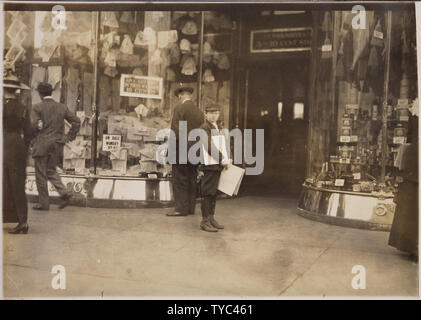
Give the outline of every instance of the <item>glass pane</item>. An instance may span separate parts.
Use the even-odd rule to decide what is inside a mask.
[[[293,119],[304,119],[304,103],[299,102],[295,102],[297,103],[294,103],[294,108],[293,113],[294,111]]]

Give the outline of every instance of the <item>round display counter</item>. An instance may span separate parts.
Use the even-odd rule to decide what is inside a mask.
[[[70,205],[91,207],[114,208],[146,208],[169,207],[174,205],[170,178],[148,178],[130,177],[96,176],[74,175],[61,174],[62,180],[69,190],[75,195],[71,198]],[[28,173],[26,181],[26,193],[29,201],[34,202],[38,201],[38,193],[36,185],[34,173]],[[59,195],[50,182],[48,182],[48,187],[51,204],[58,204],[60,200]]]
[[[395,208],[395,204],[393,201],[393,196],[389,195],[370,193],[346,191],[322,188],[313,186],[304,182],[298,202],[299,215],[314,220],[326,223],[343,226],[364,229],[385,231],[389,231],[392,225]]]

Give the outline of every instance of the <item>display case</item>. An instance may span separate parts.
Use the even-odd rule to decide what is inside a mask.
[[[399,154],[410,140],[409,109],[418,102],[417,96],[416,53],[414,11],[366,11],[367,29],[352,28],[352,13],[343,11],[321,13],[319,17],[322,26],[319,33],[320,54],[318,59],[322,65],[329,67],[329,73],[322,79],[321,92],[315,93],[317,102],[321,100],[330,107],[325,115],[313,115],[313,123],[310,128],[312,139],[317,139],[321,133],[329,136],[322,138],[322,156],[312,158],[309,174],[303,185],[299,203],[301,214],[318,219],[326,219],[332,223],[377,229],[388,229],[392,223],[395,204],[393,200],[399,184],[402,180],[399,169]],[[326,56],[326,46],[333,41],[332,51]],[[365,203],[366,207],[361,207],[360,203]]]

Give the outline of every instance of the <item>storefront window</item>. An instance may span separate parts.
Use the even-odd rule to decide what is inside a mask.
[[[338,11],[321,15],[322,28],[319,37],[321,46],[320,65],[329,69],[319,72],[320,88],[316,101],[333,103],[333,109],[327,111],[325,115],[313,113],[312,120],[317,126],[311,134],[321,135],[323,130],[327,135],[320,144],[326,157],[318,159],[311,164],[313,170],[316,163],[321,166],[314,173],[313,178],[306,180],[320,187],[359,192],[394,192],[400,180],[398,166],[398,151],[410,138],[409,109],[417,100],[416,53],[414,22],[414,13],[407,11],[366,11],[367,29],[356,29],[351,27],[352,12]],[[323,49],[329,39],[336,39],[333,45],[333,51],[328,54]],[[388,55],[400,63],[389,63]],[[329,88],[330,76],[333,80],[333,92]]]
[[[32,91],[26,102],[31,105],[41,101],[35,89],[40,81],[47,81],[54,86],[53,99],[63,103],[81,119],[81,128],[76,139],[64,146],[60,161],[63,173],[88,175],[94,167],[96,175],[142,177],[168,177],[171,171],[171,165],[162,165],[156,161],[156,151],[162,142],[155,139],[158,130],[169,128],[173,109],[178,102],[173,91],[182,83],[196,88],[192,98],[203,110],[207,104],[218,103],[222,107],[221,122],[226,128],[229,124],[232,77],[233,29],[232,19],[226,13],[212,12],[168,11],[118,11],[100,12],[99,27],[95,19],[97,12],[66,12],[66,30],[55,31],[51,24],[52,12],[7,12],[6,23],[11,33],[21,34],[22,41],[17,46],[16,41],[6,41],[8,56],[19,67],[23,66],[27,68],[21,72],[31,85]],[[95,168],[92,159],[92,134],[95,121],[97,129],[97,144]],[[99,29],[98,45],[98,66],[94,64],[95,44],[95,31]],[[34,33],[24,33],[25,29],[31,30],[33,25]],[[94,76],[94,67],[98,67],[98,77]],[[93,107],[96,101],[97,119]],[[96,100],[94,95],[96,85],[97,91]]]

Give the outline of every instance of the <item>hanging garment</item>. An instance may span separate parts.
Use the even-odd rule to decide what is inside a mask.
[[[377,20],[377,22],[375,28],[374,28],[371,40],[371,45],[374,46],[379,47],[383,47],[384,43],[384,36],[381,24],[381,21],[380,16]]]
[[[112,94],[111,92],[112,98],[112,110],[117,111],[117,112],[120,110],[121,106],[120,86],[120,79],[116,78],[118,79],[113,79],[111,80],[111,84]]]
[[[110,85],[111,80],[110,78],[102,75],[100,75],[99,78],[99,85],[98,83],[99,88],[99,92],[98,107],[100,111],[101,112],[105,111],[110,110],[111,104],[111,83]]]
[[[61,98],[62,76],[62,67],[60,66],[49,66],[47,70],[48,74],[48,83],[50,83],[53,87],[53,91],[52,96],[54,100],[58,102]]]
[[[120,22],[127,23],[134,23],[134,19],[133,14],[131,11],[126,11],[122,12],[122,14],[120,18]]]
[[[166,73],[166,80],[172,82],[176,81],[176,75],[174,71],[170,68],[167,68]]]
[[[116,77],[118,74],[118,72],[117,68],[109,66],[106,66],[104,70],[104,74],[112,78]]]
[[[351,68],[352,68],[353,56],[353,37],[352,28],[350,28],[346,33],[343,40],[343,57],[344,67],[345,79],[350,82],[353,80],[353,74]]]
[[[79,94],[79,86],[81,82],[78,69],[72,68],[68,68],[66,76],[64,80],[66,85],[66,96],[65,103],[68,108],[72,113],[76,113],[77,105],[77,101]]]
[[[170,45],[176,42],[178,38],[176,30],[171,30],[169,31],[162,31],[158,32],[158,48],[160,48],[160,49],[169,47]]]
[[[111,28],[118,28],[119,26],[119,24],[115,14],[115,12],[109,11],[104,11],[106,12],[102,12],[102,24]]]
[[[181,54],[180,49],[177,43],[173,43],[175,44],[171,45],[169,53],[170,64],[173,65],[173,64],[177,64],[180,62],[180,58]]]
[[[92,103],[94,83],[94,78],[93,73],[85,72],[84,71],[83,78],[83,107],[86,115],[91,115],[92,111]]]

